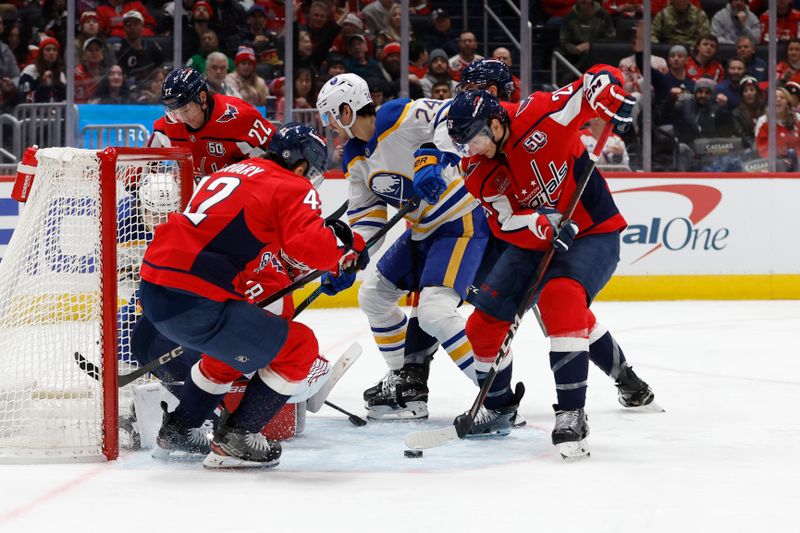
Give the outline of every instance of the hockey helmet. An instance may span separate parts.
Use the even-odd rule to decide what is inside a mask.
[[[368,85],[365,80],[355,74],[346,73],[335,76],[325,83],[318,94],[316,107],[319,112],[323,125],[330,126],[333,121],[344,129],[352,137],[351,127],[356,123],[356,112],[373,102],[370,93]],[[349,124],[342,124],[341,119],[341,109],[343,104],[348,104],[353,111],[353,115]]]
[[[165,222],[169,213],[178,211],[180,206],[180,190],[178,184],[171,174],[165,173],[152,173],[144,176],[139,183],[138,194],[140,209],[143,221],[150,231],[158,224]]]
[[[460,81],[456,88],[456,92],[461,92],[469,90],[484,89],[491,84],[496,84],[498,92],[498,97],[502,97],[509,98],[514,90],[514,84],[511,72],[507,66],[503,61],[495,59],[478,59],[463,68],[460,74]]]
[[[448,112],[447,122],[448,132],[455,145],[463,155],[473,155],[477,151],[471,148],[471,142],[480,135],[493,139],[490,127],[491,121],[494,117],[505,124],[509,121],[507,112],[500,104],[497,98],[485,90],[461,92],[454,98]]]
[[[161,102],[168,112],[173,111],[182,107],[191,102],[200,103],[200,93],[204,91],[208,92],[207,82],[205,76],[199,72],[189,67],[181,67],[170,72],[165,79],[162,85],[161,94]]]
[[[319,186],[324,178],[324,173],[327,167],[327,149],[325,141],[314,128],[302,123],[290,122],[279,128],[270,141],[268,152],[277,158],[285,168],[292,169],[299,161],[307,161],[308,167],[305,176],[309,179],[314,187]]]

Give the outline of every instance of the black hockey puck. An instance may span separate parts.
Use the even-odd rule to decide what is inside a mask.
[[[404,452],[404,456],[408,458],[421,458],[423,455],[423,451],[421,450],[407,449]]]

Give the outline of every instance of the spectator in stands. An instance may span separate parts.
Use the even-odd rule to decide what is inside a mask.
[[[394,4],[390,9],[387,18],[387,29],[378,34],[376,40],[377,47],[381,47],[393,42],[397,43],[401,42],[401,6],[398,4]],[[409,27],[409,39],[413,40],[413,33]]]
[[[574,6],[575,2],[574,0],[542,0],[541,5],[544,12],[548,18],[546,22],[546,25],[551,28],[559,28],[562,22],[563,17],[565,17]]]
[[[34,25],[34,32],[44,36],[50,36],[62,43],[66,43],[67,11],[67,0],[41,0],[41,9],[30,12],[23,20]]]
[[[448,62],[452,78],[457,81],[460,77],[460,73],[462,69],[476,59],[482,59],[484,58],[476,53],[478,45],[475,35],[472,32],[466,31],[460,34],[459,43],[459,53],[451,57]]]
[[[139,11],[133,10],[125,13],[124,20],[125,38],[122,42],[117,55],[117,62],[122,68],[128,83],[135,84],[143,80],[156,68],[160,67],[164,64],[162,49],[156,42],[142,39],[144,17]]]
[[[229,96],[241,97],[238,91],[226,81],[226,77],[230,69],[229,67],[230,59],[220,51],[216,51],[209,54],[206,59],[206,69],[205,73],[209,90],[213,93]]]
[[[451,83],[447,81],[437,81],[432,85],[431,90],[431,98],[438,100],[444,100],[449,99],[453,97],[453,92],[451,87]]]
[[[104,63],[103,54],[104,43],[99,37],[92,37],[84,41],[82,61],[75,69],[74,73],[75,85],[75,90],[74,99],[75,103],[86,103],[92,98],[99,83],[104,76],[107,70]]]
[[[722,65],[716,58],[718,43],[717,37],[711,34],[707,34],[700,37],[695,44],[692,57],[689,57],[687,61],[687,74],[691,79],[696,80],[702,77],[710,78],[718,84],[724,76],[724,69]]]
[[[800,115],[791,108],[791,95],[785,88],[779,87],[776,91],[776,156],[781,159],[788,170],[795,170],[797,166],[797,153],[800,148]],[[758,152],[762,158],[768,158],[768,116],[765,112],[757,121],[755,128],[755,135]]]
[[[295,71],[293,78],[294,80],[293,92],[294,103],[291,109],[298,110],[306,109],[311,110],[315,109],[317,92],[316,83],[316,75],[312,69],[302,68]],[[277,101],[276,120],[283,122],[285,119],[284,115],[285,109],[285,99],[282,94]],[[301,115],[301,122],[307,122],[313,115],[309,114],[307,115]]]
[[[90,103],[111,104],[125,104],[130,103],[131,97],[130,87],[124,76],[122,68],[118,65],[114,65],[109,68],[108,73],[100,82]]]
[[[364,35],[356,33],[349,38],[348,45],[348,54],[346,58],[347,71],[356,74],[365,79],[375,77],[382,77],[380,66],[376,60],[367,55],[367,42]]]
[[[4,37],[6,42],[16,58],[19,68],[22,69],[35,61],[34,49],[38,54],[38,49],[29,45],[31,37],[31,31],[30,26],[19,21],[3,25],[7,28]]]
[[[665,74],[651,66],[651,80],[654,90],[654,95],[652,99],[653,106],[653,116],[655,124],[663,124],[671,122],[671,115],[674,105],[682,99],[690,98],[694,91],[694,81],[689,78],[686,72],[687,56],[686,48],[681,45],[675,45],[670,48],[667,63],[669,71]],[[643,63],[643,24],[637,26],[634,48],[637,67],[640,71],[644,68]]]
[[[789,92],[792,99],[791,102],[793,108],[796,112],[800,112],[800,83],[791,81],[784,83],[783,87]]]
[[[295,70],[299,68],[308,68],[316,70],[316,68],[312,59],[314,52],[314,48],[312,42],[312,38],[308,31],[300,30],[297,35],[297,46],[294,58],[294,66]],[[322,58],[327,57],[327,52],[321,55]],[[320,60],[320,66],[322,60]]]
[[[331,10],[324,1],[318,0],[312,3],[309,11],[308,24],[308,33],[310,38],[312,53],[307,59],[309,61],[303,66],[309,66],[313,65],[314,70],[319,69],[332,47],[337,36],[341,30],[340,26],[331,18]]]
[[[383,47],[381,54],[380,70],[384,79],[389,82],[393,82],[400,79],[401,69],[400,58],[401,48],[399,43],[393,42]]]
[[[756,78],[759,82],[766,81],[768,76],[767,71],[767,64],[765,60],[756,55],[755,41],[746,36],[740,36],[736,42],[736,53],[738,57],[742,58],[745,62],[747,74]]]
[[[268,28],[264,5],[259,4],[255,4],[247,10],[245,18],[247,27],[240,34],[241,41],[252,43],[254,51],[257,53],[259,58],[264,62],[275,64],[275,61],[269,58],[269,50],[274,51],[277,57],[277,46],[275,43],[276,34]]]
[[[629,157],[625,143],[617,134],[611,133],[608,138],[598,161],[598,165],[616,165],[629,166]],[[593,151],[604,130],[606,123],[604,119],[597,117],[589,120],[587,127],[581,130],[581,140],[588,151]]]
[[[560,45],[567,59],[581,71],[585,71],[590,65],[590,58],[589,53],[592,41],[615,39],[616,33],[613,22],[610,15],[592,0],[576,0],[575,5],[563,19],[560,30]]]
[[[363,34],[364,30],[363,21],[354,13],[348,13],[344,18],[340,24],[341,30],[334,40],[331,49],[343,55],[347,53],[347,48],[346,44],[349,37],[356,33]],[[368,48],[368,55],[374,56],[373,46],[370,39],[367,40]]]
[[[741,100],[741,82],[745,75],[745,63],[740,57],[734,57],[728,60],[725,79],[716,86],[717,102],[721,105],[727,105],[727,109],[731,111],[738,106]]]
[[[777,38],[779,42],[784,42],[794,38],[800,37],[800,12],[792,7],[792,0],[776,0],[777,19],[776,24]],[[765,11],[759,18],[761,25],[761,43],[768,43],[768,36],[769,12]]]
[[[264,106],[270,93],[265,81],[256,72],[256,57],[253,48],[241,45],[234,59],[235,65],[235,71],[227,75],[225,81],[237,91],[238,91],[242,99],[255,106]]]
[[[217,47],[203,53],[202,49],[204,45],[203,42],[204,37],[208,31],[213,31],[212,22],[213,9],[207,0],[198,0],[191,8],[189,20],[183,27],[182,52],[182,60],[187,61],[187,65],[190,58],[200,52],[200,54],[195,60],[202,63],[207,54],[218,48],[218,34],[214,33],[217,43]]]
[[[362,12],[365,20],[367,28],[371,35],[376,36],[381,33],[389,30],[388,23],[388,16],[393,4],[393,0],[375,0],[363,8]]]
[[[376,107],[378,107],[395,96],[390,82],[380,78],[371,78],[366,80],[370,93],[370,95]]]
[[[206,72],[206,58],[211,53],[220,50],[219,45],[219,39],[216,31],[209,29],[202,34],[200,48],[195,54],[190,57],[186,64],[188,66],[199,72],[204,73]],[[233,69],[233,61],[230,61],[230,68]]]
[[[675,105],[673,121],[675,135],[685,147],[681,147],[681,151],[689,154],[696,139],[730,136],[732,132],[731,116],[726,106],[721,106],[714,101],[713,95],[716,84],[713,80],[706,78],[699,78],[695,83],[694,98],[684,99]]]
[[[691,4],[689,0],[671,0],[670,5],[658,12],[653,21],[651,40],[656,43],[660,42],[680,44],[686,47],[690,47],[702,36],[710,33],[710,25],[707,15],[700,9]]]
[[[776,70],[778,79],[784,83],[789,81],[800,82],[800,39],[794,38],[787,41],[785,49],[785,59],[777,64]]]
[[[164,80],[170,69],[162,67],[154,70],[147,78],[136,87],[131,89],[132,91],[131,99],[133,103],[145,105],[161,105],[161,88]]]
[[[734,134],[743,139],[744,146],[752,149],[755,145],[755,126],[760,116],[764,114],[765,110],[763,93],[756,78],[748,76],[741,80],[739,85],[740,93],[740,102],[732,112],[733,126]]]
[[[282,36],[285,30],[285,0],[260,0],[258,4],[263,5],[267,22],[267,29],[279,37]],[[293,5],[294,21],[299,25],[303,27],[306,23],[305,15],[302,9],[302,0],[292,0]]]
[[[641,18],[643,13],[643,0],[603,0],[602,7],[611,15],[615,17],[636,18]]]
[[[734,44],[740,36],[746,36],[753,40],[760,39],[761,26],[758,17],[750,11],[745,0],[730,0],[729,4],[715,13],[711,21],[711,33],[717,36],[720,43]]]
[[[80,15],[79,32],[75,37],[74,52],[75,64],[79,66],[83,53],[83,45],[89,38],[96,37],[100,37],[100,21],[99,17],[95,11],[85,11]],[[104,41],[103,58],[106,65],[112,65],[116,60],[116,55],[112,46]]]
[[[139,14],[142,23],[141,36],[151,36],[155,35],[156,21],[141,1],[107,0],[108,5],[98,5],[96,11],[100,19],[100,25],[103,33],[111,37],[125,38],[127,33],[125,28],[125,24],[127,13],[134,11]]]
[[[456,83],[452,78],[449,67],[447,55],[443,49],[435,49],[429,55],[429,69],[427,73],[420,83],[425,97],[429,99],[432,95],[431,91],[434,83],[440,81],[449,83],[451,88],[451,92],[455,92]]]
[[[66,96],[66,80],[63,63],[60,57],[60,43],[52,37],[46,37],[39,42],[39,55],[33,63],[25,67],[20,74],[18,94],[20,101],[30,103],[53,102],[63,102]]]
[[[20,68],[14,53],[8,44],[2,39],[0,39],[0,79],[4,80],[8,79],[9,82],[17,78],[20,74]],[[2,18],[0,18],[0,35],[4,35],[5,24]]]
[[[444,50],[448,57],[452,56],[458,53],[458,36],[452,28],[452,22],[450,16],[444,8],[434,9],[431,15],[433,26],[432,30],[426,31],[423,35],[426,49],[429,53],[436,49],[440,49]]]
[[[497,47],[492,53],[492,58],[503,61],[510,70],[512,66],[512,56],[510,50],[504,47]],[[516,76],[512,74],[512,80],[514,84],[514,89],[509,99],[510,102],[515,103],[521,101],[521,80]]]
[[[411,79],[417,83],[421,83],[421,81],[427,73],[428,69],[429,57],[427,50],[422,42],[416,40],[409,43],[409,74]]]
[[[322,65],[322,73],[320,79],[320,85],[333,77],[346,72],[346,60],[343,55],[336,53],[331,53]]]

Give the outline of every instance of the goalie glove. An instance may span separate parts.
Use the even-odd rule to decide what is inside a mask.
[[[540,207],[530,216],[528,227],[535,237],[543,241],[552,242],[553,246],[557,252],[567,252],[579,230],[577,225],[573,220],[568,220],[559,231],[559,224],[562,218],[562,214],[555,209],[547,207]]]
[[[629,128],[633,121],[632,114],[636,100],[622,89],[622,85],[619,79],[609,70],[601,70],[594,73],[587,73],[584,77],[583,84],[584,94],[589,104],[598,114],[602,118],[615,124],[615,130],[619,133],[624,133]]]
[[[431,205],[437,203],[441,195],[446,189],[446,184],[441,175],[442,165],[449,163],[449,159],[440,161],[442,153],[431,144],[426,144],[415,152],[414,171],[414,176],[413,183],[414,189],[418,196]]]

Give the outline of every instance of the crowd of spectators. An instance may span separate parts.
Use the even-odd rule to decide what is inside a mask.
[[[621,68],[626,91],[643,95],[643,68],[651,68],[654,140],[667,170],[739,169],[747,160],[766,157],[766,83],[767,1],[755,0],[652,0],[652,39],[654,53],[646,62],[643,57],[642,0],[543,0],[534,4],[534,21],[552,30],[553,43],[535,42],[544,49],[551,43],[581,72],[596,62],[612,62]],[[446,8],[454,2],[412,1],[408,66],[400,64],[401,8],[395,0],[293,0],[293,72],[285,72],[285,7],[282,0],[183,0],[181,62],[206,74],[211,91],[238,96],[255,105],[266,106],[270,118],[284,120],[287,106],[283,98],[285,83],[292,83],[295,117],[312,117],[318,90],[330,77],[348,71],[366,78],[376,104],[399,96],[401,72],[408,69],[411,98],[452,98],[462,67],[481,57],[476,33],[456,28]],[[66,92],[65,53],[74,54],[77,103],[158,104],[160,85],[173,62],[174,2],[162,0],[76,0],[75,50],[66,50],[67,0],[16,0],[0,6],[0,112],[9,112],[21,102],[63,102]],[[796,153],[800,143],[800,123],[796,112],[800,95],[800,21],[799,0],[778,0],[779,81],[778,154],[786,168],[797,168]],[[641,144],[641,108],[636,108],[637,128],[608,144],[604,163],[636,166],[636,150]],[[601,43],[620,43],[626,52],[613,60],[602,52]],[[513,67],[511,50],[500,45],[489,54]],[[588,124],[584,137],[588,145],[599,132],[600,124]],[[520,99],[520,81],[516,76],[512,102]],[[738,159],[713,151],[727,145]],[[724,138],[738,139],[736,144],[704,141]]]

